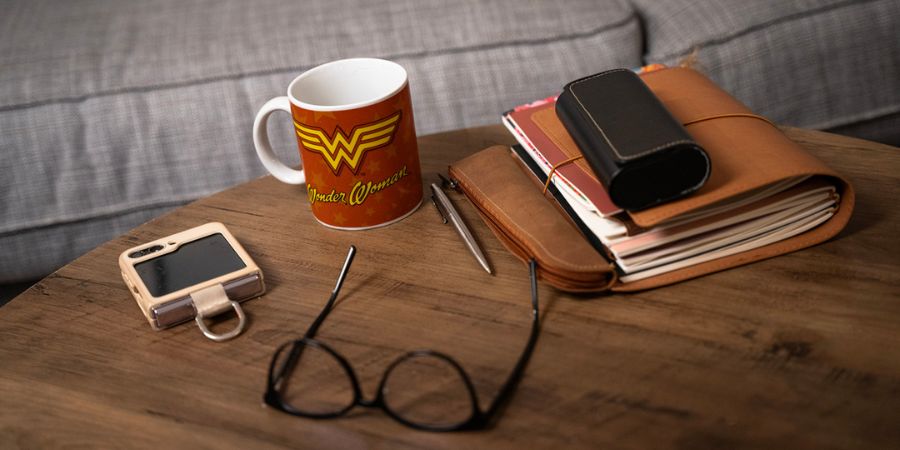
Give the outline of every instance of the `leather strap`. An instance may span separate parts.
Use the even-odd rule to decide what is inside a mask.
[[[190,295],[197,313],[196,316],[202,318],[209,318],[231,309],[231,304],[226,292],[222,284],[218,284],[195,292]]]
[[[548,173],[546,181],[543,188],[542,193],[546,194],[553,177],[556,173],[559,168],[566,165],[574,162],[578,160],[583,159],[583,155],[577,155],[562,161],[552,166],[550,172]]]
[[[761,120],[769,124],[777,129],[777,125],[768,119],[762,116],[756,114],[748,113],[727,113],[723,114],[719,114],[697,118],[682,123],[683,126],[687,126],[706,121],[720,118],[739,117],[753,118]]]
[[[763,121],[771,125],[777,129],[777,125],[776,125],[768,119],[760,115],[748,113],[733,113],[729,114],[720,114],[698,118],[682,123],[683,126],[687,126],[706,121],[723,118],[738,117],[755,118]],[[583,155],[579,154],[559,162],[552,166],[550,171],[548,173],[542,192],[546,193],[552,180],[552,177],[557,174],[558,169],[566,165],[574,162],[583,159]]]
[[[231,339],[235,337],[241,333],[246,323],[246,318],[238,302],[230,300],[222,284],[217,284],[192,293],[191,296],[196,312],[195,321],[202,332],[207,338],[219,342]],[[231,309],[234,309],[238,319],[238,323],[235,328],[226,333],[216,334],[209,330],[203,319],[218,315]]]

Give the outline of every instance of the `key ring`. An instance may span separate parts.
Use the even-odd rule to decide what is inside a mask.
[[[246,318],[239,303],[236,301],[230,300],[231,307],[235,310],[238,318],[238,323],[236,327],[229,332],[218,334],[212,332],[205,324],[203,315],[199,313],[195,316],[195,320],[202,333],[208,338],[217,342],[222,342],[233,338],[239,335],[244,329],[246,322]]]

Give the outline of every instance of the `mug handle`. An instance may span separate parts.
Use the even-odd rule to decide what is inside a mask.
[[[296,170],[285,165],[275,154],[271,146],[268,135],[267,126],[269,116],[274,112],[279,111],[284,111],[291,115],[290,102],[287,96],[282,96],[273,98],[264,104],[256,115],[253,131],[254,144],[259,158],[266,169],[276,178],[283,182],[291,184],[305,184],[305,174],[303,170]]]

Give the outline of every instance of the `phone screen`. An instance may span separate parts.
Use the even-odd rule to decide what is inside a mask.
[[[155,297],[160,297],[192,285],[233,272],[247,266],[220,232],[200,239],[183,244],[174,251],[152,259],[135,264],[134,268],[149,291]]]

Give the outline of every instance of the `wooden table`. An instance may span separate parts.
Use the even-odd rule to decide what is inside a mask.
[[[455,356],[471,375],[483,402],[491,400],[524,346],[530,324],[527,268],[506,252],[460,195],[453,196],[496,268],[496,276],[485,275],[450,226],[440,224],[436,211],[427,203],[411,217],[388,228],[363,232],[336,232],[313,223],[302,189],[264,177],[201,200],[116,238],[53,274],[0,309],[0,447],[288,447],[567,448],[677,448],[806,447],[896,448],[900,443],[900,183],[900,149],[825,133],[788,129],[788,134],[856,183],[859,204],[848,228],[834,240],[813,248],[668,287],[635,294],[575,298],[541,285],[542,332],[526,374],[500,421],[489,431],[442,434],[415,431],[398,424],[379,411],[360,409],[341,419],[317,421],[292,417],[261,406],[267,363],[274,349],[306,328],[327,298],[349,244],[360,248],[340,301],[318,335],[350,359],[369,398],[388,362],[409,349],[432,348]],[[152,331],[120,279],[116,258],[125,248],[209,221],[224,221],[260,264],[267,278],[269,293],[244,305],[251,321],[244,335],[223,345],[206,340],[192,323],[161,332]],[[422,137],[420,143],[427,183],[454,160],[492,144],[512,142],[505,130],[495,125]]]

